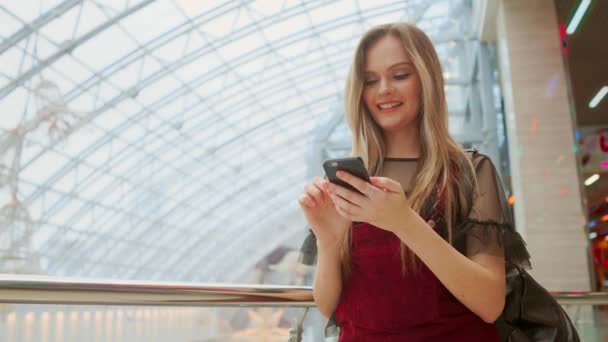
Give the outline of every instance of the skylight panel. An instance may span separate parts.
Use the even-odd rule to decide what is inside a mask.
[[[108,16],[113,14],[107,14],[100,9],[98,5],[95,1],[82,1],[82,9],[77,9],[82,12],[80,14],[80,19],[77,26],[75,27],[76,37],[78,38],[83,36],[88,33],[92,32],[101,25],[108,20]]]
[[[183,14],[178,11],[171,1],[156,1],[121,20],[120,25],[125,29],[142,44],[147,42],[153,39],[183,23],[185,19]]]
[[[225,5],[225,0],[207,0],[203,1],[181,0],[172,0],[188,17],[193,18],[203,13],[208,12],[220,6]]]
[[[91,39],[78,46],[72,53],[77,58],[95,70],[98,70],[111,64],[125,55],[136,47],[132,40],[123,33],[118,27],[113,26],[108,28]]]
[[[80,61],[75,60],[71,55],[65,55],[55,62],[53,64],[52,69],[62,73],[70,80],[69,84],[66,84],[66,88],[62,88],[64,94],[67,94],[69,90],[73,90],[74,88],[82,83],[93,75],[93,72],[84,64]],[[54,79],[60,81],[59,77]]]
[[[228,35],[234,31],[234,24],[237,18],[237,11],[232,11],[219,16],[212,19],[203,23],[198,27],[204,34],[208,34],[210,39],[220,39]]]
[[[0,36],[2,40],[7,39],[13,34],[15,33],[23,27],[23,24],[16,18],[5,11],[0,9],[0,21],[3,25],[0,25]]]
[[[14,15],[25,22],[31,22],[44,13],[43,8],[41,8],[41,1],[6,1],[1,5],[4,7]]]
[[[41,184],[45,183],[48,179],[63,167],[69,160],[65,157],[56,153],[52,150],[48,150],[34,161],[27,167],[21,170],[20,176],[29,181],[34,183]]]
[[[333,21],[338,17],[340,17],[357,13],[356,2],[351,0],[347,1],[328,1],[320,2],[320,5],[310,8],[314,6],[306,6],[310,9],[306,15],[310,18],[313,27],[321,25],[329,21]]]
[[[76,28],[82,18],[79,19],[81,5],[77,5],[45,25],[39,30],[39,33],[60,44],[65,44],[74,39],[74,36],[77,32]],[[40,2],[44,4],[44,1]]]
[[[380,25],[392,22],[402,21],[404,16],[408,13],[404,10],[400,11],[394,10],[396,11],[385,12],[379,15],[373,15],[366,19],[366,24],[371,26]]]
[[[305,14],[296,14],[298,15],[293,15],[288,18],[283,18],[278,22],[274,23],[270,23],[266,26],[262,28],[263,33],[268,40],[272,42],[281,38],[288,37],[292,36],[294,34],[304,30],[310,27],[310,23]]]
[[[130,63],[124,67],[117,71],[109,75],[104,82],[108,82],[112,84],[116,85],[124,89],[128,89],[137,84],[139,80],[141,67],[141,62],[138,61],[134,63]]]
[[[6,97],[0,101],[0,111],[2,114],[2,118],[0,121],[0,129],[8,130],[13,129],[19,125],[23,118],[23,114],[26,108],[30,108],[29,111],[30,113],[32,104],[30,103],[29,107],[26,107],[27,102],[27,98],[29,91],[22,87],[18,87]]]
[[[253,33],[233,41],[221,46],[217,50],[221,56],[222,56],[227,60],[231,60],[242,55],[246,52],[253,51],[260,48],[265,49],[267,43],[259,32],[255,32]]]

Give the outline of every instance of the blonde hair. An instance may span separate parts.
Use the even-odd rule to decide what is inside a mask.
[[[391,35],[399,39],[417,71],[421,86],[421,95],[418,121],[421,153],[413,188],[408,200],[413,210],[420,213],[429,202],[434,208],[442,200],[442,215],[447,225],[447,240],[452,243],[452,229],[460,214],[467,212],[467,189],[471,189],[473,184],[462,184],[474,181],[474,171],[472,163],[461,147],[448,132],[447,109],[442,70],[437,54],[428,36],[414,25],[406,23],[390,23],[374,27],[365,33],[358,44],[345,86],[345,109],[347,121],[352,131],[352,154],[363,159],[371,175],[379,175],[382,171],[382,165],[386,150],[382,130],[373,119],[363,100],[364,76],[366,53],[370,46],[385,36]],[[418,270],[418,263],[416,255],[402,243],[401,250],[403,271],[406,272],[406,259],[414,271]],[[350,229],[342,249],[343,271],[348,274],[350,268],[350,247],[353,233]],[[460,177],[463,175],[472,175],[473,177]]]

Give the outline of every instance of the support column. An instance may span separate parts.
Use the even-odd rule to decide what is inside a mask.
[[[586,237],[584,233],[584,215],[579,184],[580,180],[574,150],[574,125],[570,109],[565,66],[561,55],[558,22],[553,0],[503,0],[499,3],[497,23],[497,41],[502,90],[504,95],[506,122],[511,164],[513,189],[515,196],[515,222],[528,244],[532,256],[533,276],[543,285],[551,291],[591,290]]]

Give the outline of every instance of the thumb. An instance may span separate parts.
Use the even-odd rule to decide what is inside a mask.
[[[370,180],[373,185],[388,191],[398,193],[402,191],[402,189],[401,184],[389,178],[383,177],[370,177]]]

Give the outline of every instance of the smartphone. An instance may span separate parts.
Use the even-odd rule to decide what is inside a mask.
[[[371,182],[367,170],[363,161],[360,157],[349,157],[345,158],[330,159],[323,162],[323,166],[328,180],[333,183],[357,192],[361,193],[351,185],[337,178],[336,173],[339,170],[345,171],[367,182]]]

